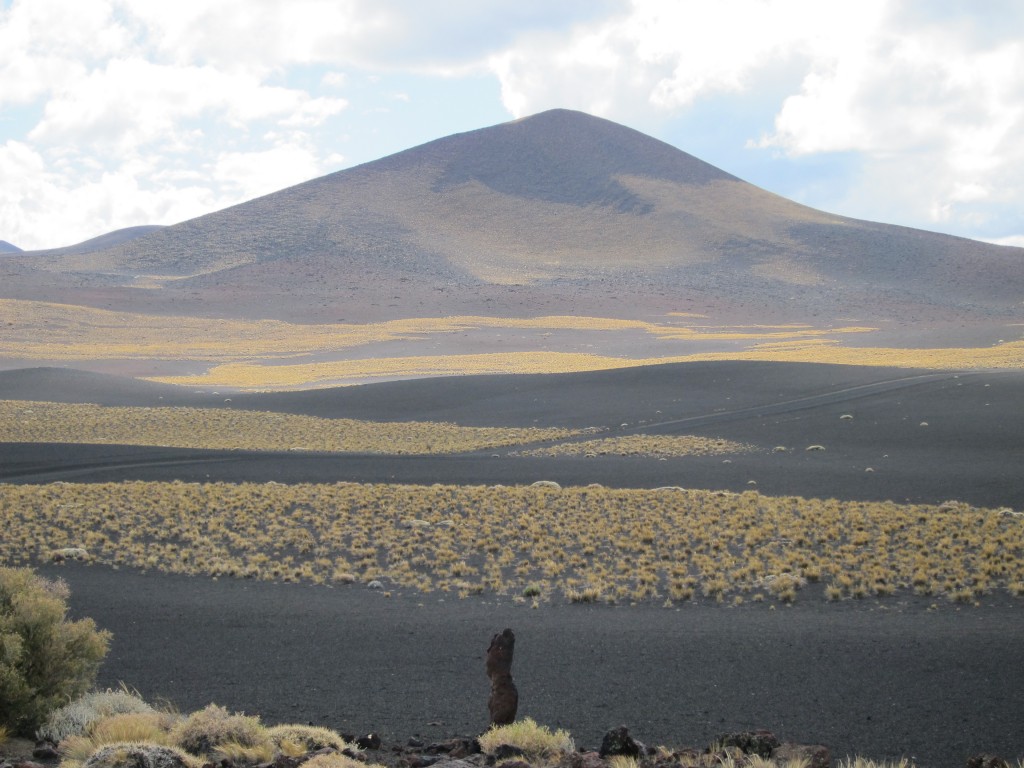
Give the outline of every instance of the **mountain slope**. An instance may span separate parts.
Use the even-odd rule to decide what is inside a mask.
[[[445,138],[96,251],[40,253],[6,266],[4,294],[48,298],[51,284],[87,303],[110,302],[126,308],[310,320],[341,317],[357,321],[459,314],[596,314],[624,316],[684,310],[795,319],[843,317],[958,320],[1013,316],[1024,296],[1024,251],[915,230],[848,219],[807,208],[753,186],[664,143],[620,125],[578,112],[554,110],[527,118]]]
[[[56,248],[39,250],[33,253],[49,255],[80,255],[105,250],[165,228],[159,225],[142,225],[118,229],[72,245]]]
[[[17,253],[24,252],[20,248],[4,240],[0,240],[0,254]]]

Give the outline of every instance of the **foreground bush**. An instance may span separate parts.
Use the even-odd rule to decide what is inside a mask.
[[[505,745],[516,748],[521,751],[528,762],[554,760],[563,754],[575,751],[575,745],[569,733],[564,730],[551,731],[547,726],[538,725],[532,718],[526,718],[505,726],[493,727],[477,739],[483,752],[492,756],[500,746]]]
[[[37,730],[37,736],[58,745],[70,737],[85,735],[97,722],[116,715],[139,714],[154,714],[153,708],[136,694],[125,689],[88,693],[51,713],[44,724]]]
[[[286,724],[272,727],[266,730],[268,737],[282,754],[289,756],[296,756],[326,748],[330,748],[341,752],[352,747],[339,734],[332,730],[324,727],[308,725]]]
[[[168,713],[152,711],[135,713],[115,714],[104,718],[93,724],[86,734],[68,736],[60,745],[59,750],[63,760],[60,768],[76,768],[86,762],[96,753],[107,746],[119,744],[142,744],[171,746],[170,731],[177,720],[176,716]]]
[[[219,750],[221,758],[235,758],[242,762],[256,762],[273,757],[274,745],[266,729],[257,717],[229,713],[226,708],[212,703],[203,709],[193,713],[172,729],[171,734],[172,742],[182,749],[194,755],[210,757]]]
[[[99,666],[108,651],[110,633],[98,630],[91,618],[70,622],[66,620],[68,590],[65,582],[48,580],[25,568],[0,568],[0,724],[16,735],[30,736],[45,722],[48,715],[69,700],[79,697],[94,683]]]
[[[82,768],[197,768],[203,763],[177,748],[163,745],[143,743],[119,743],[106,746],[98,750],[82,764]]]

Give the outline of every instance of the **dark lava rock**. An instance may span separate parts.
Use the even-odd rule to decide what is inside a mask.
[[[1003,758],[995,755],[982,753],[968,758],[966,764],[967,768],[1011,768],[1009,762]]]
[[[402,761],[410,768],[428,768],[442,762],[450,762],[447,755],[438,754],[430,755],[413,754],[405,757]]]
[[[423,750],[429,754],[444,754],[454,758],[461,758],[480,753],[480,746],[478,740],[465,737],[456,737],[447,740],[430,744]]]
[[[726,747],[738,747],[745,754],[754,754],[766,759],[770,758],[773,751],[781,745],[780,741],[770,731],[763,730],[739,732],[723,734],[716,741]]]
[[[55,760],[60,758],[60,755],[55,744],[47,740],[42,740],[37,742],[32,753],[33,757],[40,760]]]
[[[609,731],[604,735],[599,753],[602,758],[610,756],[621,755],[638,758],[645,752],[644,745],[632,738],[626,726],[620,726]]]
[[[491,682],[491,690],[488,702],[491,725],[508,725],[515,721],[518,705],[518,692],[511,676],[511,667],[514,653],[515,637],[512,629],[506,628],[500,633],[494,635],[488,648],[485,666],[486,672]]]
[[[598,752],[590,751],[580,753],[574,752],[565,755],[560,762],[561,768],[606,768],[607,764],[601,757]]]
[[[514,757],[525,757],[525,753],[521,748],[506,744],[502,744],[495,748],[491,756],[495,762],[500,761],[507,760]]]
[[[355,744],[361,749],[366,750],[377,750],[381,748],[382,742],[380,736],[374,733],[371,733],[364,736],[359,737],[354,740]],[[352,740],[346,739],[347,742]]]

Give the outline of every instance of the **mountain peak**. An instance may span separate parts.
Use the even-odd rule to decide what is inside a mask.
[[[7,253],[18,253],[22,252],[22,249],[6,241],[0,239],[0,254]]]
[[[841,218],[803,206],[746,183],[666,143],[614,122],[571,110],[559,109],[447,137],[139,237],[123,238],[103,250],[5,256],[0,295],[52,297],[65,302],[61,284],[105,298],[115,289],[131,301],[175,313],[186,303],[205,313],[275,316],[303,320],[343,317],[357,322],[427,316],[609,313],[614,302],[626,317],[661,311],[734,312],[738,318],[792,312],[799,317],[903,317],[919,311],[955,317],[1013,314],[1021,296],[1020,252],[924,232]]]
[[[720,180],[738,181],[735,177],[672,146],[630,128],[599,117],[568,109],[556,109],[473,131],[445,137],[373,163],[397,168],[428,162],[440,168],[432,191],[445,192],[473,181],[502,194],[539,201],[583,206],[604,205],[620,212],[648,213],[651,204],[625,187],[618,177],[644,177],[690,185],[701,185]]]

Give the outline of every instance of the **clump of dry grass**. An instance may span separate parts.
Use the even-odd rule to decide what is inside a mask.
[[[135,692],[123,687],[119,689],[90,692],[79,698],[52,712],[37,733],[38,738],[49,740],[53,743],[61,743],[70,737],[84,735],[91,731],[96,724],[105,719],[120,715],[153,715],[156,711]],[[134,739],[116,739],[129,741]]]
[[[260,723],[259,718],[238,713],[229,713],[225,708],[215,704],[211,704],[203,709],[193,713],[176,725],[170,732],[170,742],[194,755],[209,757],[215,756],[247,762],[260,762],[270,759],[274,753],[274,745],[265,727]]]
[[[175,717],[166,713],[153,711],[112,715],[97,721],[83,734],[69,736],[60,743],[60,752],[63,759],[62,768],[71,768],[85,762],[101,748],[109,745],[132,743],[172,746],[170,731],[175,723]]]
[[[267,735],[280,752],[287,756],[296,756],[310,752],[328,748],[340,751],[355,748],[333,730],[324,727],[305,725],[284,724],[267,728]]]
[[[837,765],[837,768],[915,768],[915,763],[907,758],[904,758],[897,762],[885,761],[875,761],[861,757],[847,757],[840,760]]]
[[[127,742],[108,745],[100,748],[81,764],[82,768],[200,768],[202,761],[178,748],[171,746],[155,744]]]
[[[531,718],[526,718],[507,725],[493,727],[478,738],[481,748],[485,754],[493,755],[499,747],[506,745],[520,749],[530,764],[544,764],[556,762],[560,756],[575,751],[575,745],[569,733],[564,730],[551,731],[547,726],[539,725]]]

